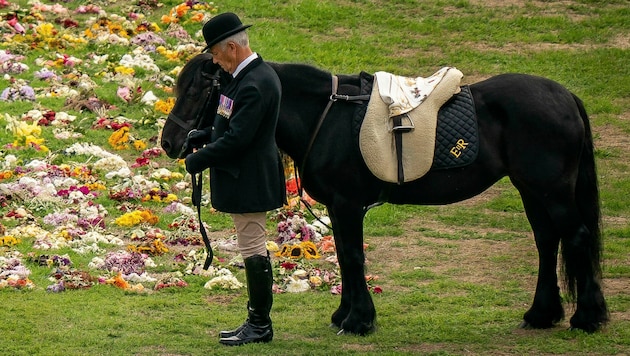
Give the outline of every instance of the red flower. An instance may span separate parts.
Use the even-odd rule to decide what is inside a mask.
[[[297,263],[295,263],[288,261],[286,261],[280,264],[280,266],[284,268],[286,270],[292,270],[296,268],[297,267]]]
[[[136,158],[136,159],[135,163],[131,165],[132,168],[136,168],[148,165],[150,163],[149,158],[146,158],[142,157],[140,158]]]
[[[297,179],[293,178],[292,178],[286,181],[286,189],[288,194],[291,195],[297,195],[298,193],[298,185],[299,181]]]

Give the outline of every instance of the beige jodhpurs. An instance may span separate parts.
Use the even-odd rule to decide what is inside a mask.
[[[266,239],[266,212],[259,212],[255,213],[231,214],[237,233],[237,241],[240,252],[244,259],[256,255],[267,256]]]

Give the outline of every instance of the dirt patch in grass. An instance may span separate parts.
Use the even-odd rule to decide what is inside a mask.
[[[630,144],[630,135],[617,126],[610,124],[606,124],[593,127],[592,130],[596,136],[595,143],[595,148],[604,148],[621,149],[625,150]],[[630,121],[630,113],[625,113],[619,116],[620,120]]]
[[[459,235],[458,232],[463,232],[466,228],[418,218],[405,222],[405,231],[401,236],[369,237],[366,240],[372,248],[367,252],[368,264],[368,273],[388,275],[391,271],[408,272],[421,270],[438,278],[446,276],[463,283],[481,283],[500,287],[511,276],[510,269],[534,270],[537,266],[537,256],[533,238],[517,238],[507,241],[499,241],[480,238],[462,239],[439,238],[425,235],[422,231],[433,231],[442,232],[448,235]],[[492,188],[488,193],[461,203],[473,206],[489,199],[495,194]],[[526,275],[522,278],[520,284],[533,290],[535,286],[535,275]],[[501,232],[498,228],[475,228],[473,229],[481,234]],[[428,230],[416,231],[419,227],[425,228]],[[393,284],[391,288],[400,288]]]

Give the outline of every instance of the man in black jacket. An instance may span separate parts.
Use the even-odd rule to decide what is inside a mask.
[[[207,44],[206,48],[213,56],[213,61],[234,78],[223,90],[212,127],[193,133],[189,139],[190,144],[197,146],[204,141],[209,143],[186,157],[186,168],[192,175],[210,167],[211,202],[214,208],[223,212],[230,213],[236,227],[238,246],[244,260],[249,298],[247,321],[237,329],[220,332],[220,343],[227,345],[240,345],[252,342],[270,342],[274,336],[269,314],[272,304],[272,287],[273,279],[269,254],[266,248],[266,212],[282,206],[286,200],[284,172],[275,140],[275,132],[278,119],[281,95],[281,84],[275,71],[250,49],[248,36],[245,30],[251,25],[243,25],[236,14],[224,13],[211,18],[203,27],[203,35]]]

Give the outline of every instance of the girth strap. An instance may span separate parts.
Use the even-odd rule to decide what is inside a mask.
[[[407,133],[415,129],[413,123],[407,114],[403,114],[392,117],[392,132],[394,136],[395,147],[396,151],[397,165],[397,184],[402,185],[405,181],[404,177],[403,158],[402,152],[403,146],[403,133]],[[404,118],[410,121],[410,125],[404,125],[402,121]]]

